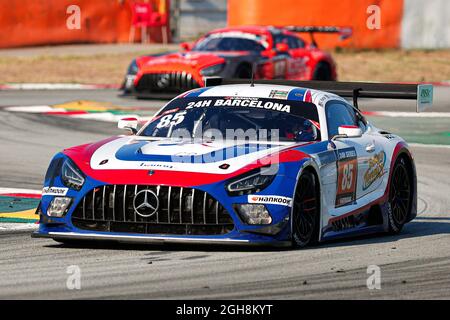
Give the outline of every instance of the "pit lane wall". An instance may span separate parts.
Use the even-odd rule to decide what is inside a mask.
[[[406,0],[404,5],[402,25],[401,36],[401,46],[404,48],[450,48],[450,0]]]
[[[450,0],[314,0],[228,0],[228,24],[232,26],[257,24],[268,25],[325,25],[348,26],[353,27],[353,37],[344,41],[340,41],[337,35],[317,35],[316,39],[320,47],[325,48],[343,47],[354,48],[370,48],[374,49],[385,48],[450,48]]]
[[[128,42],[132,18],[131,7],[132,0],[8,0],[1,0],[0,5],[0,48],[58,44],[75,43],[105,43]],[[152,4],[154,11],[166,10],[170,4],[170,0],[142,0],[141,2],[148,2]],[[152,27],[149,31],[151,41],[161,42],[162,35],[160,27]],[[73,9],[74,5],[79,7],[79,29],[77,28],[75,13]],[[136,39],[140,39],[140,28],[136,28]]]

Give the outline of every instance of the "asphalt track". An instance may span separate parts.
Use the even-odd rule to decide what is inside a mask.
[[[301,299],[388,299],[392,298],[411,299],[450,298],[450,181],[450,148],[414,147],[419,183],[419,216],[397,236],[380,235],[324,244],[304,250],[283,250],[267,248],[243,248],[192,246],[143,246],[105,245],[82,248],[63,246],[51,240],[30,238],[29,232],[0,232],[0,299],[13,298],[47,299],[80,298],[146,298],[205,299],[225,298],[276,299],[286,298]],[[50,104],[79,99],[98,99],[133,106],[159,107],[163,101],[144,101],[119,98],[114,91],[62,91],[0,92],[0,187],[40,189],[46,168],[52,155],[65,147],[97,140],[106,136],[119,133],[114,124],[22,113],[12,113],[1,110],[1,106]],[[369,290],[366,285],[368,265],[378,265],[381,269],[381,290]],[[68,278],[67,267],[72,265],[80,266],[81,274],[81,290],[67,290],[66,283]],[[445,99],[435,111],[450,111],[449,99]],[[382,109],[390,107],[383,103],[375,107]],[[412,107],[408,101],[400,109]]]

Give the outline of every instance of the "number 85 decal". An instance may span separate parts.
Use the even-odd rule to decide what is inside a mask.
[[[184,111],[174,114],[169,114],[162,117],[156,127],[159,129],[169,127],[175,126],[183,122],[185,117],[186,111]]]
[[[352,186],[353,177],[354,165],[353,163],[348,163],[343,166],[343,172],[341,184],[341,189],[342,191],[346,190],[350,190]]]
[[[342,206],[354,202],[356,199],[356,194],[357,164],[357,160],[358,159],[354,158],[346,159],[338,162],[338,173],[336,199],[336,207]]]

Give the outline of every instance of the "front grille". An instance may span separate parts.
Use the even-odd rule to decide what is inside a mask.
[[[225,234],[233,230],[234,226],[232,218],[224,207],[215,199],[207,193],[197,189],[190,188],[163,186],[119,185],[107,185],[90,190],[80,202],[72,214],[72,223],[78,228],[86,230],[151,234],[201,235],[210,235]],[[144,217],[138,214],[134,208],[134,197],[143,190],[150,190],[158,197],[159,205],[155,213],[148,217]]]
[[[192,89],[200,87],[200,85],[196,82],[191,74],[184,71],[180,71],[176,72],[156,73],[144,74],[139,81],[136,87],[136,91],[144,93],[147,92],[175,92],[180,93]]]

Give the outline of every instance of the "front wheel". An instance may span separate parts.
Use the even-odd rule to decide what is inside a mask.
[[[411,209],[412,190],[411,183],[411,178],[404,158],[401,158],[396,161],[390,181],[389,198],[389,209],[388,213],[389,231],[390,233],[395,234],[399,233],[408,219]]]
[[[310,171],[306,171],[300,176],[293,203],[292,224],[292,243],[294,247],[302,248],[310,244],[315,243],[318,239],[320,216],[320,197],[318,187],[318,182],[314,174]]]
[[[313,80],[327,81],[331,81],[332,79],[332,73],[331,68],[329,64],[325,62],[319,62],[314,70],[313,75]]]

